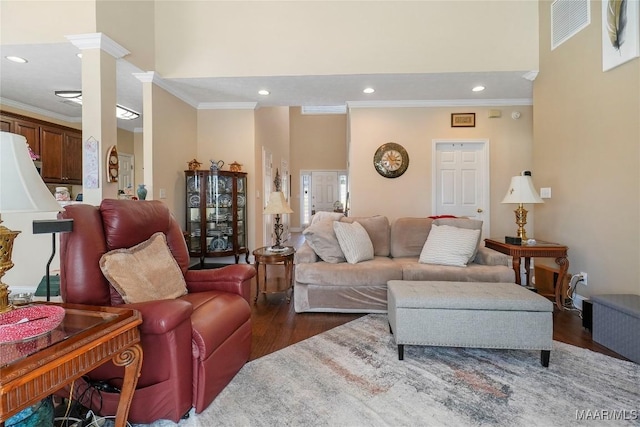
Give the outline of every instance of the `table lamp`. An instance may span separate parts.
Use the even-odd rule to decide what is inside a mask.
[[[271,250],[280,251],[285,248],[281,245],[281,238],[283,230],[283,224],[279,221],[281,220],[280,216],[283,214],[290,214],[294,212],[289,206],[282,191],[276,191],[271,193],[267,206],[264,210],[263,215],[275,215],[274,233],[275,235],[275,245],[270,248]]]
[[[523,206],[524,203],[544,203],[544,202],[537,193],[533,185],[532,180],[530,175],[512,176],[509,190],[501,203],[513,203],[518,204],[518,208],[515,210],[516,222],[518,226],[517,234],[523,241],[527,239],[525,227],[527,220],[526,221],[528,211]]]
[[[13,231],[3,226],[1,217],[2,213],[55,212],[61,211],[61,207],[44,183],[28,153],[27,142],[23,136],[6,132],[0,132],[0,313],[9,311],[13,308],[9,303],[8,297],[10,293],[8,286],[2,282],[2,276],[14,266],[12,259],[13,241],[21,231]]]

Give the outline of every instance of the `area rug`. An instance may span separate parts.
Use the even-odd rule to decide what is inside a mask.
[[[640,365],[554,341],[549,368],[541,367],[539,351],[519,351],[406,346],[404,361],[398,361],[397,348],[389,332],[386,315],[369,315],[248,363],[206,410],[178,423],[181,427],[202,426],[491,426],[640,425]],[[176,425],[159,420],[153,427]]]

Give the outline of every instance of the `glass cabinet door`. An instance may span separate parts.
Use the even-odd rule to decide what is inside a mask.
[[[204,171],[185,171],[186,181],[186,238],[190,256],[200,258],[200,263],[204,266],[204,258],[235,255],[235,262],[238,263],[240,254],[244,253],[247,264],[249,254],[246,229],[247,217],[246,209],[247,197],[247,181],[246,174],[241,172],[219,171],[214,172]]]
[[[202,176],[196,174],[187,176],[186,181],[186,231],[188,248],[191,254],[199,254],[201,251],[201,232],[202,228],[201,223],[201,206],[200,193]]]

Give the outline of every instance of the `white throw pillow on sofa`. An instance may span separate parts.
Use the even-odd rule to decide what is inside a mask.
[[[370,238],[367,232],[361,224],[357,222],[350,223],[334,221],[333,226],[334,230],[341,249],[348,263],[353,264],[363,261],[374,259],[374,249]]]
[[[481,230],[477,230],[453,227],[448,225],[440,225],[440,226],[433,224],[421,253],[419,260],[420,263],[466,267],[469,260],[475,251]]]

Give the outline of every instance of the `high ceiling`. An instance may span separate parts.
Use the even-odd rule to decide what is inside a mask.
[[[418,74],[383,74],[306,76],[228,77],[162,79],[162,86],[196,108],[214,108],[257,104],[257,108],[273,106],[315,106],[358,105],[448,105],[501,105],[531,103],[533,73],[523,70],[508,72]],[[81,90],[81,59],[75,55],[80,51],[70,43],[57,44],[0,46],[0,100],[3,104],[71,122],[81,122],[82,109],[79,105],[55,96],[54,90]],[[142,101],[142,83],[132,74],[143,72],[125,60],[118,60],[117,65],[117,103],[144,115]],[[132,121],[118,120],[118,127],[129,130],[142,127],[142,117]],[[28,60],[27,64],[16,64],[4,58],[11,55],[19,56]],[[483,92],[472,92],[471,88],[478,85],[487,87]],[[376,90],[372,95],[361,92],[366,87],[372,87]],[[266,96],[258,95],[259,89],[266,89],[271,93]]]

